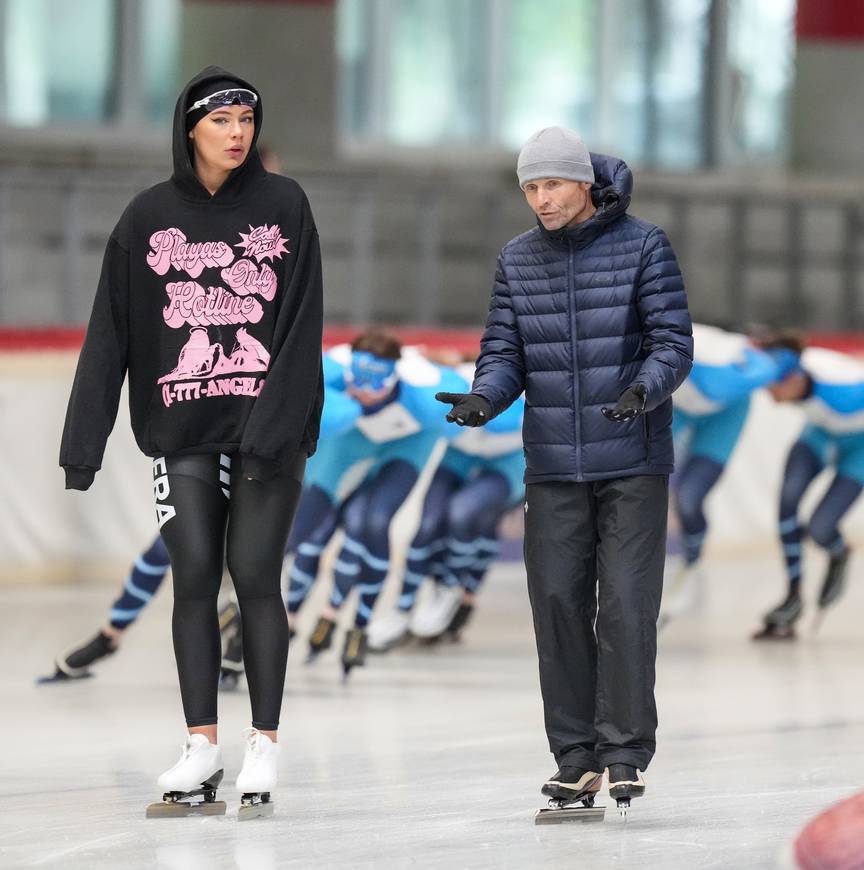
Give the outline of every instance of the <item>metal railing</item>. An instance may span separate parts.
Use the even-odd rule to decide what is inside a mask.
[[[329,319],[340,323],[481,324],[483,319],[497,252],[505,241],[530,226],[532,218],[510,178],[472,173],[470,185],[458,177],[339,167],[332,171],[307,173],[299,178],[312,201],[322,242]],[[695,318],[741,323],[758,320],[839,330],[863,328],[861,188],[857,185],[783,181],[750,186],[707,176],[639,177],[633,212],[666,228],[682,264]],[[127,202],[138,191],[161,179],[151,171],[46,169],[0,171],[0,325],[76,324],[86,322],[107,237]]]

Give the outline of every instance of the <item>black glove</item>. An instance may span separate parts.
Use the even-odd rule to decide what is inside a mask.
[[[623,392],[619,398],[615,407],[610,410],[605,407],[601,408],[602,414],[608,419],[615,422],[626,422],[633,419],[643,413],[645,409],[647,392],[645,386],[637,383]]]
[[[492,416],[492,407],[489,401],[483,397],[473,393],[463,394],[440,392],[434,396],[440,402],[453,405],[452,409],[446,416],[447,421],[456,423],[461,426],[477,427],[486,424]]]

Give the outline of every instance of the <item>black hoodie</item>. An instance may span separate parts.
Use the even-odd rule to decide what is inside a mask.
[[[192,78],[178,98],[173,125],[174,176],[138,195],[128,206],[111,235],[69,403],[60,454],[68,488],[87,490],[101,464],[106,442],[115,421],[124,376],[128,370],[131,423],[139,447],[148,456],[240,452],[249,476],[267,479],[302,450],[309,456],[315,451],[323,396],[321,357],[323,309],[319,240],[307,198],[296,181],[264,171],[255,145],[262,123],[261,99],[255,108],[255,135],[248,156],[212,197],[194,174],[185,124],[188,93],[203,82],[228,79],[254,90],[249,83],[213,65]]]

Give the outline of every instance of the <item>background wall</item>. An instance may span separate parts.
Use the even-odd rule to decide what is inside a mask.
[[[202,68],[213,63],[233,71],[256,84],[264,95],[265,121],[262,140],[273,143],[290,163],[320,162],[333,159],[337,145],[336,119],[337,109],[336,67],[333,49],[335,38],[335,2],[209,2],[194,0],[183,4],[180,80],[186,81]]]
[[[57,460],[65,410],[77,358],[76,351],[0,351],[0,455],[12,458],[0,465],[0,551],[5,555],[0,570],[0,582],[52,582],[85,579],[115,579],[128,568],[128,562],[157,532],[153,503],[151,463],[138,449],[131,434],[125,394],[101,470],[89,492],[62,491],[63,479]],[[776,548],[776,503],[785,455],[803,425],[798,408],[778,405],[762,393],[755,396],[751,414],[730,465],[707,503],[712,522],[707,553]],[[413,532],[415,503],[407,512],[405,521],[393,529],[397,563]],[[864,542],[864,502],[860,502],[843,523],[854,542]],[[805,507],[815,503],[830,478],[826,475],[808,495]],[[448,346],[454,343],[444,332],[429,338]]]
[[[515,154],[527,125],[582,124],[591,145],[629,158],[636,178],[633,212],[666,228],[682,263],[695,319],[738,325],[758,321],[822,331],[864,331],[864,159],[860,85],[864,78],[864,6],[844,0],[548,0],[540,7],[525,0],[318,0],[79,0],[73,17],[62,0],[0,0],[0,334],[8,347],[35,327],[81,328],[88,315],[107,236],[131,196],[169,173],[169,117],[179,85],[208,62],[224,65],[255,81],[267,110],[263,137],[309,193],[323,242],[327,321],[334,323],[480,327],[485,315],[496,253],[507,240],[533,224],[514,177]],[[128,559],[152,532],[148,462],[137,453],[121,416],[96,488],[86,497],[59,493],[60,473],[54,464],[77,338],[47,353],[0,353],[0,443],[15,460],[2,469],[1,545],[11,554],[4,577],[50,577],[100,570],[96,562]],[[757,537],[773,547],[773,506],[782,453],[799,423],[793,413],[759,402],[741,448],[717,493],[715,546],[749,546]],[[560,23],[543,56],[533,48],[542,12]]]

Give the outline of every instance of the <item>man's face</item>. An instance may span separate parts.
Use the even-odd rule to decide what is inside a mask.
[[[799,401],[805,397],[809,389],[809,381],[808,376],[804,373],[799,371],[792,373],[782,380],[778,382],[768,385],[767,389],[774,400],[778,402],[788,402]]]
[[[366,408],[379,404],[389,397],[395,388],[398,379],[395,360],[379,358],[368,351],[352,351],[351,365],[346,373],[347,393]]]
[[[527,202],[547,230],[557,230],[567,226],[580,223],[588,219],[595,211],[590,195],[591,183],[554,178],[545,178],[526,182],[523,189]]]

